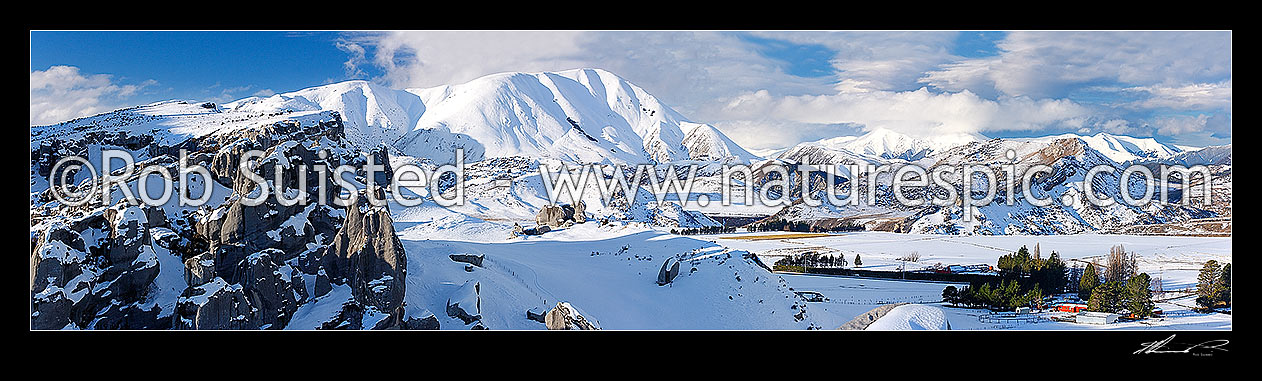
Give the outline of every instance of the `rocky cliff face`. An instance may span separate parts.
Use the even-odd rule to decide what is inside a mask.
[[[350,285],[355,301],[367,307],[393,314],[402,314],[406,272],[406,254],[393,228],[393,223],[387,209],[383,207],[371,207],[360,197],[361,202],[347,208],[345,222],[335,234],[326,249],[314,255],[313,265],[319,265],[318,270],[330,275],[333,281]]]
[[[193,197],[209,191],[212,199],[202,207],[181,206],[175,198],[161,206],[133,206],[116,196],[108,206],[99,201],[75,208],[45,200],[47,191],[32,196],[31,321],[33,329],[284,329],[300,307],[329,293],[335,285],[349,285],[355,298],[327,327],[386,328],[436,328],[436,321],[404,317],[406,254],[396,235],[387,209],[369,207],[361,196],[358,204],[343,208],[330,202],[343,190],[336,187],[331,169],[341,165],[361,165],[369,154],[379,163],[389,162],[385,149],[366,153],[346,143],[339,114],[326,112],[295,118],[283,118],[250,126],[173,139],[160,133],[133,135],[74,133],[97,125],[100,118],[41,129],[48,137],[32,143],[32,183],[47,184],[53,161],[71,154],[94,158],[103,147],[126,149],[139,154],[137,166],[164,162],[169,173],[177,174],[178,148],[194,148],[187,160],[208,168],[210,179],[192,178],[189,185]],[[305,202],[279,202],[274,195],[259,205],[248,205],[245,199],[258,194],[259,185],[247,178],[250,173],[266,179],[271,194]],[[248,174],[236,165],[248,150],[264,151]],[[366,327],[362,320],[365,312],[384,317]],[[140,175],[133,175],[125,184],[135,192]],[[389,175],[372,179],[385,186]],[[331,189],[318,192],[321,180]],[[153,118],[126,119],[153,122]],[[315,165],[330,169],[318,172]]]

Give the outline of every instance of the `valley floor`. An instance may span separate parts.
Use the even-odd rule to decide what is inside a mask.
[[[1201,264],[1208,259],[1231,262],[1231,238],[1094,235],[1050,236],[945,236],[871,232],[832,234],[823,237],[751,240],[733,239],[746,235],[766,235],[774,233],[680,236],[639,223],[619,223],[603,226],[590,222],[536,236],[509,238],[512,222],[482,220],[432,205],[394,209],[395,227],[408,252],[407,305],[418,312],[429,311],[439,318],[442,329],[469,329],[472,325],[447,315],[447,306],[466,297],[470,286],[477,283],[476,303],[484,325],[491,329],[545,329],[542,323],[526,319],[526,310],[546,311],[560,301],[569,302],[604,329],[833,329],[880,304],[913,303],[942,307],[953,329],[995,330],[1122,329],[1231,329],[1231,315],[1194,313],[1189,299],[1157,304],[1167,312],[1164,319],[1099,326],[1054,322],[1046,318],[1007,319],[982,310],[955,308],[940,303],[942,289],[950,283],[793,274],[772,274],[745,254],[756,254],[768,267],[785,254],[808,249],[843,253],[851,263],[860,254],[864,269],[893,271],[903,264],[896,259],[914,251],[921,256],[920,262],[905,264],[909,271],[934,264],[994,264],[999,256],[1039,242],[1044,257],[1055,251],[1067,260],[1091,260],[1103,255],[1116,243],[1140,254],[1140,270],[1164,279],[1167,290],[1193,287]],[[658,272],[669,256],[681,261],[680,276],[664,287],[655,283]],[[486,259],[480,268],[451,260],[450,254],[481,253]],[[821,292],[829,301],[807,303],[793,295],[794,290]],[[318,312],[320,301],[307,309]]]

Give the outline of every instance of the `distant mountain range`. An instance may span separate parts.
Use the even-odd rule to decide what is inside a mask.
[[[862,164],[916,163],[926,167],[965,163],[1011,163],[1004,155],[1007,150],[1015,150],[1019,167],[1045,163],[1058,169],[1057,184],[1043,184],[1047,197],[1082,196],[1082,190],[1065,181],[1080,179],[1090,166],[1140,164],[1231,165],[1231,145],[1190,150],[1149,139],[1100,133],[1090,136],[1069,134],[1034,138],[992,138],[973,133],[918,138],[886,129],[874,129],[861,136],[844,136],[803,143],[761,157],[742,147],[712,125],[691,121],[641,88],[606,70],[581,69],[559,72],[493,74],[461,84],[399,90],[364,81],[347,81],[264,97],[251,97],[224,104],[170,101],[129,108],[52,125],[32,127],[32,201],[48,187],[44,175],[55,152],[84,152],[91,159],[100,147],[118,145],[155,146],[143,161],[182,144],[289,120],[307,124],[337,119],[344,130],[341,140],[355,150],[367,152],[386,147],[391,156],[442,163],[453,159],[453,149],[464,148],[466,162],[509,158],[526,170],[540,160],[559,160],[570,164],[601,163],[624,165],[646,163],[740,163],[759,168],[769,163]],[[1154,208],[1098,208],[1088,205],[1055,205],[1044,209],[1022,204],[1012,208],[982,207],[988,221],[961,225],[959,208],[904,208],[892,204],[893,197],[885,193],[882,209],[791,206],[780,211],[784,216],[808,221],[871,214],[897,224],[875,228],[919,232],[1008,234],[1023,233],[1056,234],[1108,229],[1137,224],[1165,223],[1215,215],[1199,210],[1163,206]],[[705,221],[675,207],[654,204],[643,211],[623,212],[627,216],[688,215],[679,221]],[[1100,185],[1120,198],[1119,179],[1111,178]],[[528,208],[485,212],[516,215],[532,214]],[[540,188],[515,196],[534,200]],[[1218,170],[1230,185],[1230,169]],[[70,148],[49,144],[55,140],[70,143]],[[1213,210],[1230,211],[1230,202]],[[126,131],[128,137],[108,137]],[[800,197],[800,189],[789,192]],[[665,221],[654,216],[652,223]]]

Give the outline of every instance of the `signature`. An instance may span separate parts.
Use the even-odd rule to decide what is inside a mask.
[[[1224,347],[1230,341],[1223,339],[1206,341],[1201,343],[1184,347],[1181,349],[1167,349],[1166,346],[1172,342],[1176,335],[1173,334],[1167,338],[1159,341],[1144,343],[1142,348],[1134,352],[1134,354],[1181,353],[1179,354],[1208,355],[1215,351],[1227,351]],[[1175,343],[1176,347],[1180,344]]]

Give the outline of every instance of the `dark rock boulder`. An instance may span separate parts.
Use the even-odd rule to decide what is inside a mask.
[[[216,275],[215,270],[214,254],[208,252],[197,255],[184,260],[184,277],[187,285],[191,287],[203,284],[215,278]]]
[[[656,282],[659,286],[671,283],[679,275],[680,263],[676,258],[670,256],[663,264],[658,274]]]
[[[482,267],[484,255],[480,253],[462,253],[458,254],[452,254],[448,256],[452,261],[471,264],[478,267]]]
[[[74,303],[66,297],[61,289],[57,289],[51,292],[37,294],[32,298],[31,321],[31,329],[40,330],[54,330],[61,329],[70,324],[71,309]]]
[[[363,319],[365,312],[364,307],[353,299],[343,304],[337,316],[330,320],[323,323],[319,329],[324,330],[361,330],[363,327]]]
[[[243,292],[256,312],[257,321],[260,326],[279,329],[284,327],[302,302],[304,302],[305,286],[302,292],[298,291],[300,284],[296,285],[291,274],[284,274],[274,259],[281,252],[276,249],[266,249],[247,257],[238,264],[234,274],[243,288]]]
[[[439,321],[434,314],[426,312],[425,316],[410,316],[405,319],[404,320],[401,328],[408,330],[435,330],[439,329]]]
[[[545,205],[536,216],[536,224],[542,226],[546,225],[555,228],[563,226],[568,221],[572,221],[574,217],[574,208],[568,205]]]
[[[375,172],[372,179],[374,184],[379,187],[388,188],[391,182],[393,175],[393,170],[389,163],[388,147],[384,145],[375,146],[368,154],[373,158],[373,164],[383,166],[382,170]],[[361,163],[353,161],[351,165],[361,168],[358,174],[362,176],[367,174],[361,165],[367,165],[367,161],[365,160]]]
[[[159,318],[160,308],[153,306],[146,310],[135,304],[110,304],[97,313],[97,318],[85,326],[90,329],[169,329],[171,322],[169,318],[164,319]]]
[[[587,220],[586,213],[586,206],[584,201],[580,200],[574,204],[573,210],[573,214],[572,218],[575,223],[582,223]]]
[[[121,264],[126,265],[137,259],[141,251],[150,244],[146,216],[143,210],[138,207],[123,206],[121,202],[118,206],[105,210],[104,217],[111,222],[112,228],[107,253],[107,258],[111,264]]]
[[[221,278],[216,278],[211,281],[199,286],[189,288],[184,291],[177,302],[177,320],[174,324],[177,329],[255,329],[259,328],[254,308],[250,304],[244,290],[240,285],[230,284]]]
[[[540,323],[546,323],[545,319],[547,312],[542,309],[538,307],[534,307],[527,310],[526,313],[526,317],[527,319],[536,321]]]
[[[473,281],[469,281],[462,286],[446,301],[446,311],[448,316],[460,319],[466,324],[470,324],[481,319],[480,310],[480,283]]]

